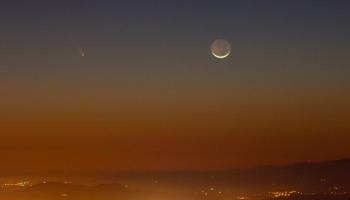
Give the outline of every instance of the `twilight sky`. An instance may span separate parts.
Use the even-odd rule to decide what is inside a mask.
[[[60,1],[45,3],[38,1],[5,1],[0,2],[0,154],[0,172],[69,171],[127,171],[192,169],[197,170],[236,168],[268,164],[280,164],[311,160],[318,161],[350,157],[350,2],[346,0],[297,1],[293,0],[191,1],[186,0],[112,1]],[[234,52],[226,59],[218,60],[210,54],[210,45],[216,38],[223,38],[230,41]]]

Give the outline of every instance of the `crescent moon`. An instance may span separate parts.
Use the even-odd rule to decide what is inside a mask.
[[[223,59],[227,57],[231,54],[231,46],[229,42],[223,39],[218,39],[214,41],[211,46],[211,52],[213,56],[219,59]]]

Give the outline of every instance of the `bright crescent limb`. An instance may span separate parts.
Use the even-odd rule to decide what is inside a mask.
[[[212,52],[213,56],[215,56],[217,58],[221,59],[225,58],[230,55],[231,52],[228,52],[227,54],[220,56],[221,55],[216,55],[215,52]]]

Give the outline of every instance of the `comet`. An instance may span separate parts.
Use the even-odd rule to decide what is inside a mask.
[[[79,52],[81,57],[85,57],[86,55],[83,49],[81,48],[80,47]]]

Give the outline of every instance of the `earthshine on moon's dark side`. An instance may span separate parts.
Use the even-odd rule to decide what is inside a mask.
[[[217,58],[222,59],[228,57],[231,53],[231,46],[229,42],[223,39],[217,39],[212,43],[211,50],[212,54]]]

